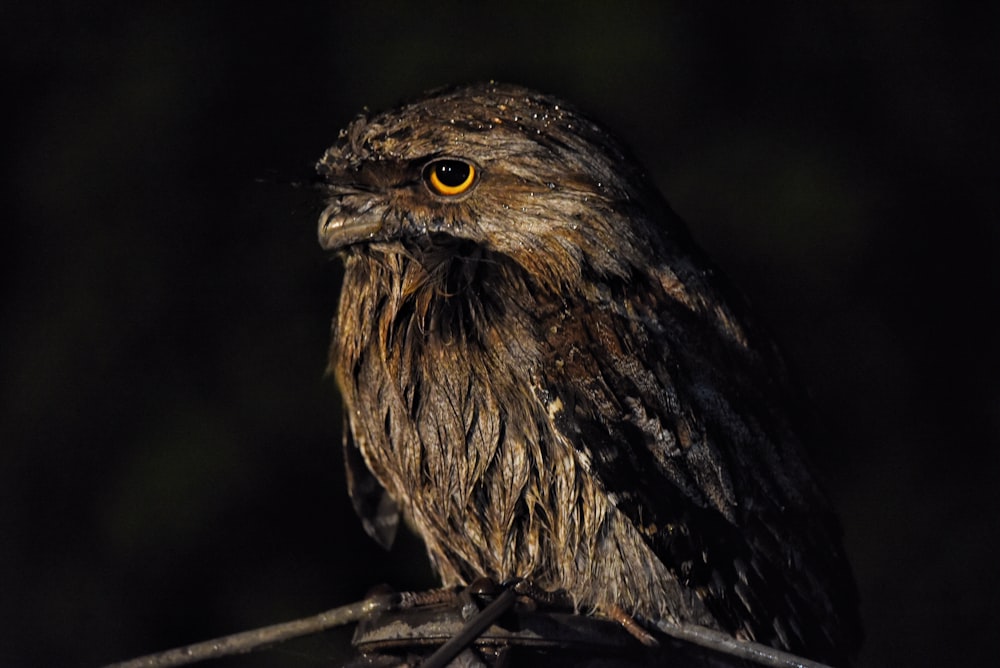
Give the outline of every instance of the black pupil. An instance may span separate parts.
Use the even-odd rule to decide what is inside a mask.
[[[439,181],[446,186],[451,187],[456,187],[462,185],[467,179],[470,172],[470,168],[468,164],[458,161],[442,161],[435,164],[434,168]]]

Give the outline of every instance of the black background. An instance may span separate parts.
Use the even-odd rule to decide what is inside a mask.
[[[349,508],[340,464],[338,395],[322,369],[340,273],[315,243],[316,195],[292,188],[363,105],[377,110],[434,85],[491,78],[514,81],[564,96],[611,126],[630,143],[702,243],[743,289],[788,350],[829,426],[834,446],[812,452],[840,509],[861,590],[868,635],[861,666],[931,666],[989,664],[998,622],[998,325],[997,137],[998,9],[945,2],[525,2],[438,2],[169,3],[5,3],[0,12],[4,72],[2,286],[0,353],[0,666],[88,666],[305,615],[357,599],[375,582],[415,588],[432,584],[421,549],[412,537],[385,554],[364,535]],[[335,633],[214,666],[325,665],[345,652],[347,634]]]

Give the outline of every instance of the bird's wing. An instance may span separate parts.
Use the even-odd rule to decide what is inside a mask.
[[[700,592],[712,612],[728,630],[791,649],[840,643],[840,614],[852,619],[853,585],[840,551],[836,528],[824,500],[800,458],[795,435],[778,404],[786,391],[784,379],[768,377],[769,353],[755,350],[718,315],[682,302],[663,291],[655,276],[617,285],[603,284],[577,303],[566,301],[538,323],[549,357],[541,369],[538,391],[546,402],[558,399],[563,409],[553,415],[554,427],[578,449],[600,486],[633,523],[656,554],[682,582]],[[826,597],[832,583],[835,593],[836,601]]]
[[[400,512],[398,506],[378,481],[367,465],[359,448],[354,441],[346,414],[343,423],[343,443],[348,492],[353,506],[361,521],[366,533],[385,549],[389,549],[393,544],[400,520]]]

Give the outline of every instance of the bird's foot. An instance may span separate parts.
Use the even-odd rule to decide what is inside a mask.
[[[419,591],[411,591],[397,592],[388,585],[382,584],[374,587],[367,592],[367,599],[383,595],[387,595],[393,598],[392,608],[399,610],[428,606],[454,604],[460,601],[462,589],[458,587],[445,587]]]
[[[393,598],[392,609],[409,609],[419,607],[445,605],[460,605],[467,604],[471,598],[490,602],[503,592],[509,590],[517,596],[516,602],[520,610],[535,610],[539,608],[558,610],[573,610],[573,600],[563,589],[548,591],[531,580],[520,578],[512,578],[500,584],[488,577],[480,577],[464,587],[460,586],[443,587],[427,590],[397,592],[387,585],[379,585],[368,591],[368,598],[387,594]]]
[[[658,647],[660,642],[636,621],[635,617],[630,614],[617,604],[612,604],[602,610],[608,618],[620,624],[627,632],[638,640],[644,645],[648,647]]]
[[[535,610],[540,606],[546,608],[561,610],[571,610],[574,606],[573,600],[564,589],[559,589],[550,591],[543,588],[532,580],[520,578],[514,578],[504,582],[502,587],[511,590],[518,595],[518,603],[524,608]]]

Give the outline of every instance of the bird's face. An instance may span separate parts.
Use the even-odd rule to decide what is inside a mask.
[[[355,120],[317,165],[329,188],[329,202],[320,220],[319,235],[322,247],[347,253],[404,247],[412,254],[412,245],[425,249],[438,243],[469,242],[484,250],[509,257],[555,290],[585,274],[626,276],[632,267],[648,265],[650,228],[641,207],[646,194],[635,189],[646,182],[620,148],[600,127],[554,100],[517,87],[488,84],[435,94],[387,113]]]

